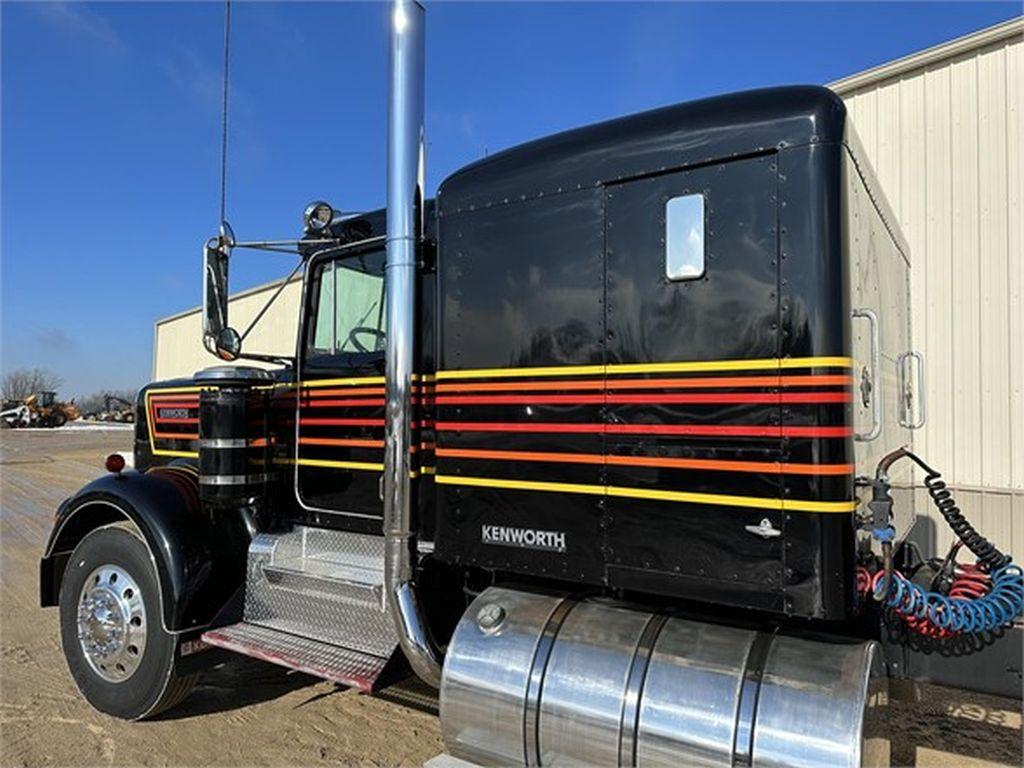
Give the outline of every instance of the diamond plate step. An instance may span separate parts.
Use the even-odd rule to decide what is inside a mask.
[[[263,568],[263,575],[269,584],[279,588],[305,594],[319,594],[326,597],[352,601],[365,604],[368,608],[379,608],[382,604],[383,584],[369,584],[344,572],[340,572],[333,566],[307,561],[300,561],[289,566],[265,564]]]
[[[375,690],[389,659],[259,626],[242,622],[203,633],[202,640],[206,643],[361,690],[370,694]]]
[[[252,541],[249,551],[243,620],[247,623],[299,637],[387,659],[393,655],[397,646],[394,624],[384,605],[383,537],[299,526],[285,533],[257,535]]]

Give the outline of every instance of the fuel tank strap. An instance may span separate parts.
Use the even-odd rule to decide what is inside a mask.
[[[564,599],[552,612],[544,626],[537,641],[531,665],[523,714],[524,762],[526,766],[540,766],[539,725],[540,697],[548,661],[558,633],[565,619],[577,604],[576,600]]]
[[[630,667],[623,699],[619,733],[619,766],[633,766],[637,764],[636,754],[637,732],[642,692],[648,669],[657,638],[668,619],[666,615],[653,614],[648,621],[638,641]]]
[[[745,768],[752,765],[753,741],[758,699],[768,652],[774,638],[774,633],[758,632],[752,643],[748,653],[737,705],[736,726],[733,748],[733,766]]]

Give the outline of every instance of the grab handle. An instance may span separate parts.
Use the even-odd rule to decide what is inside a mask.
[[[871,308],[858,308],[851,311],[851,317],[868,319],[870,326],[870,371],[865,370],[862,374],[861,388],[862,398],[866,407],[870,402],[872,418],[872,428],[866,433],[855,433],[854,439],[863,442],[873,441],[881,434],[883,414],[879,375],[880,367],[880,342],[879,321],[876,313]]]
[[[897,362],[901,403],[900,414],[900,425],[913,430],[919,429],[924,426],[926,419],[925,363],[923,354],[915,350],[902,353]],[[910,387],[910,380],[907,375],[907,360],[913,360],[917,368],[917,378],[916,376],[918,401],[916,420],[911,420],[912,411],[913,393]]]

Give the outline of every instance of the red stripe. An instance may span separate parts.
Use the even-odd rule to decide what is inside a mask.
[[[838,438],[852,436],[852,428],[847,426],[828,427],[810,426],[734,425],[597,424],[583,423],[503,423],[481,422],[439,422],[436,429],[441,432],[461,431],[479,432],[610,434],[650,434],[710,436],[785,437],[805,437]]]
[[[161,417],[157,416],[154,421],[158,424],[170,423],[191,424],[197,424],[199,420],[198,418],[177,418]]]
[[[315,426],[357,426],[380,427],[384,427],[384,419],[332,418],[300,418],[300,425]]]
[[[436,403],[441,404],[483,405],[490,404],[524,405],[545,404],[585,405],[590,404],[730,404],[802,404],[851,402],[852,397],[849,392],[835,391],[823,392],[735,393],[637,394],[561,395],[503,395],[437,396]]]
[[[384,407],[386,401],[382,398],[346,398],[342,399],[320,400],[315,399],[311,400],[307,399],[303,400],[301,404],[302,408],[319,407]],[[433,401],[429,399],[422,402],[418,397],[413,397],[410,402],[414,405],[432,405]]]
[[[385,405],[384,399],[370,398],[346,398],[344,399],[318,400],[307,400],[302,403],[302,407],[339,407],[343,406],[382,407]]]
[[[384,419],[337,418],[324,418],[311,417],[307,418],[300,418],[300,425],[313,426],[357,426],[380,427],[384,427]],[[411,422],[411,427],[415,428],[430,427],[434,426],[433,421],[428,420],[424,421],[415,421]]]

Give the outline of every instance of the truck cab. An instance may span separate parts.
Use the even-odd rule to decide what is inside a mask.
[[[411,671],[439,688],[445,745],[453,755],[481,764],[555,763],[848,765],[887,761],[881,723],[887,685],[871,579],[893,567],[881,553],[908,529],[909,466],[890,463],[873,499],[890,499],[886,518],[867,504],[874,467],[895,448],[912,446],[923,367],[913,348],[908,306],[910,254],[839,98],[824,88],[801,85],[719,96],[584,127],[498,153],[453,173],[428,200],[422,188],[422,8],[398,1],[392,38],[388,206],[373,213],[345,217],[319,201],[306,210],[304,234],[291,243],[304,284],[294,357],[279,360],[249,349],[228,319],[228,264],[244,246],[226,226],[204,246],[204,342],[219,362],[187,379],[149,384],[138,394],[134,470],[111,472],[63,504],[41,568],[42,602],[61,606],[63,638],[72,673],[90,703],[119,717],[145,718],[179,701],[216,648],[240,652],[372,692]],[[841,715],[821,721],[825,701]],[[814,722],[816,740],[800,736]]]

